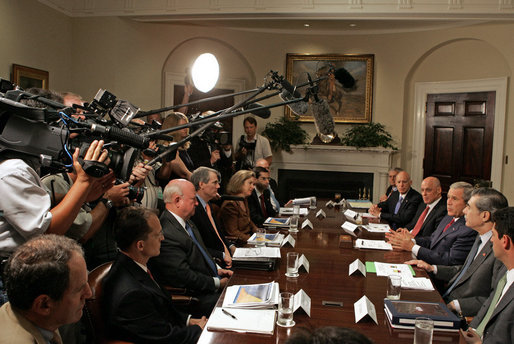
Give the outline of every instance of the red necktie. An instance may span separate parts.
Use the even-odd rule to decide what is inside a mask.
[[[411,233],[414,238],[419,232],[423,224],[427,214],[429,210],[429,206],[427,206],[418,219],[414,228]]]
[[[443,233],[454,223],[455,219],[456,218],[452,218],[452,219],[446,226],[443,231]]]
[[[262,193],[260,196],[261,205],[263,216],[267,218],[268,217],[265,203],[264,199],[264,195]]]

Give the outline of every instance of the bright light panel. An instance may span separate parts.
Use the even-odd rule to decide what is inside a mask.
[[[213,89],[216,84],[218,80],[219,74],[219,66],[218,62],[216,58],[213,54],[209,53],[204,53],[199,56],[195,61],[192,68],[192,76],[193,82],[196,88],[202,92],[206,93]]]

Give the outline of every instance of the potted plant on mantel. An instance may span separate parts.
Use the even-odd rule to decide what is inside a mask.
[[[399,149],[394,144],[391,134],[386,130],[384,125],[380,123],[369,123],[362,125],[356,125],[346,131],[341,140],[341,144],[345,146],[355,146],[357,149],[365,147],[379,147],[390,148],[394,150]]]
[[[271,147],[274,151],[282,150],[291,153],[291,145],[306,144],[309,137],[306,131],[300,127],[299,121],[292,120],[283,116],[274,122],[268,122],[266,125],[262,135],[269,139]]]

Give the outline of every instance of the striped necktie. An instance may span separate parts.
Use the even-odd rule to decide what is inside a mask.
[[[500,280],[495,290],[495,293],[493,297],[489,306],[488,310],[480,323],[475,330],[476,330],[477,334],[479,334],[482,338],[485,327],[490,319],[493,312],[496,307],[501,294],[506,284],[507,278],[507,274],[505,274]]]
[[[451,285],[446,291],[443,295],[442,297],[445,298],[448,296],[455,287],[469,267],[474,260],[476,254],[481,243],[481,241],[480,237],[478,237],[469,253],[466,261],[460,272],[454,281]]]

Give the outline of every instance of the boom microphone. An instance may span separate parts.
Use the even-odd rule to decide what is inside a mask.
[[[334,76],[337,81],[345,88],[353,88],[355,85],[355,80],[351,74],[344,68],[339,68],[334,71]]]
[[[330,108],[328,102],[324,99],[317,102],[313,102],[311,105],[313,116],[315,120],[315,124],[318,135],[324,143],[330,143],[335,137],[335,125],[334,120],[330,112]]]
[[[261,118],[266,119],[270,117],[272,112],[268,109],[262,109],[260,108],[265,106],[259,103],[250,103],[243,106],[244,110],[250,110],[255,109],[255,110],[251,112],[253,114]]]
[[[308,112],[309,108],[309,106],[308,102],[304,101],[299,101],[299,102],[288,104],[287,105],[289,108],[295,115],[300,116],[304,115]],[[285,89],[279,94],[280,98],[284,101],[289,101],[295,99],[290,92],[289,92]]]
[[[123,130],[119,128],[111,126],[109,127],[100,125],[96,123],[81,122],[79,125],[84,126],[94,133],[100,134],[102,137],[117,141],[120,143],[128,144],[129,146],[143,149],[149,147],[149,138],[144,137],[129,131]]]

